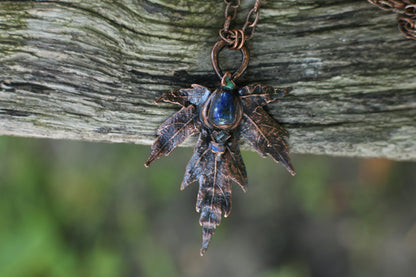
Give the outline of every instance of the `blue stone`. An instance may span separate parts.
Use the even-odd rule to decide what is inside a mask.
[[[236,117],[236,100],[232,92],[233,91],[224,90],[226,91],[221,91],[217,93],[212,101],[209,112],[209,119],[213,125],[220,126],[232,125],[235,121]]]
[[[225,145],[223,144],[218,143],[210,142],[210,148],[212,152],[217,153],[224,153],[225,149]]]

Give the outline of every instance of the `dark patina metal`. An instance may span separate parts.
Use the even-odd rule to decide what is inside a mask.
[[[231,20],[235,18],[236,10],[240,4],[240,0],[231,1],[225,0],[226,6],[226,20],[220,34],[223,39],[216,43],[211,52],[211,59],[214,71],[221,80],[220,87],[212,92],[208,88],[195,84],[190,88],[185,88],[165,93],[155,101],[157,103],[161,101],[174,103],[183,106],[180,110],[167,119],[157,130],[157,138],[152,146],[151,153],[144,166],[148,166],[159,157],[169,154],[189,136],[200,133],[192,156],[186,168],[181,190],[185,189],[188,185],[194,182],[199,182],[199,189],[196,204],[196,211],[200,213],[199,223],[202,227],[203,239],[201,251],[201,256],[205,253],[212,236],[221,221],[222,214],[226,217],[231,213],[231,186],[233,182],[238,184],[245,193],[247,186],[247,174],[239,149],[239,137],[243,136],[262,157],[270,156],[274,161],[279,162],[294,176],[295,172],[290,162],[289,153],[286,140],[289,136],[288,132],[271,117],[263,107],[269,103],[273,102],[286,95],[290,92],[292,88],[275,89],[269,86],[256,83],[237,89],[235,82],[246,70],[249,60],[249,54],[244,42],[253,35],[254,28],[258,21],[260,0],[256,0],[255,7],[249,11],[244,27],[240,30],[228,30]],[[219,66],[218,57],[219,52],[226,46],[230,49],[241,51],[242,59],[240,67],[232,74],[228,72],[223,74]],[[230,12],[231,8],[235,11]]]
[[[224,74],[223,73],[220,68],[218,60],[219,54],[224,48],[224,47],[228,46],[227,42],[222,40],[219,40],[214,46],[211,52],[211,60],[213,68],[215,72],[220,79],[222,79]],[[231,49],[234,50],[238,50],[241,52],[242,56],[242,61],[240,67],[232,74],[231,78],[234,80],[238,79],[244,72],[246,69],[248,65],[249,61],[249,54],[248,50],[246,46],[244,46],[239,49]]]
[[[279,162],[294,176],[295,172],[290,162],[288,148],[285,140],[290,136],[286,130],[275,121],[263,108],[267,104],[273,102],[286,95],[290,92],[291,88],[277,89],[256,83],[234,91],[240,107],[235,110],[235,121],[232,125],[222,126],[213,126],[209,118],[209,107],[216,95],[221,92],[222,88],[218,89],[213,92],[202,86],[194,84],[191,88],[178,90],[163,94],[156,102],[162,101],[180,104],[182,108],[163,123],[157,131],[158,136],[152,147],[152,151],[145,165],[147,166],[162,155],[167,155],[189,136],[199,133],[199,137],[192,157],[187,166],[181,189],[185,188],[193,182],[199,182],[199,190],[196,205],[196,210],[201,213],[199,222],[202,227],[203,239],[201,255],[205,253],[212,236],[221,221],[221,215],[228,216],[231,210],[231,184],[235,181],[245,192],[247,187],[247,177],[245,167],[239,149],[239,139],[242,135],[262,157],[270,156],[274,161]]]

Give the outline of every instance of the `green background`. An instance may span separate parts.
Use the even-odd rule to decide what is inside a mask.
[[[143,166],[151,147],[120,144],[107,144],[0,137],[0,276],[95,276],[252,276],[269,277],[416,276],[416,164],[411,162],[397,162],[380,159],[358,159],[303,155],[291,155],[297,174],[294,178],[271,159],[263,159],[254,152],[243,152],[249,180],[249,190],[245,195],[236,184],[233,188],[233,209],[231,215],[222,221],[205,256],[199,257],[201,232],[195,207],[197,184],[193,184],[182,193],[179,189],[186,164],[192,153],[191,148],[179,148],[168,157],[164,157],[147,168]]]

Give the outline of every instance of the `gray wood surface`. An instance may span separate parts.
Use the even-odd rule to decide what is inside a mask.
[[[211,48],[218,38],[218,30],[223,25],[223,0],[126,0],[118,1],[69,0],[65,1],[0,1],[0,135],[146,144],[152,144],[158,125],[179,108],[168,104],[153,105],[153,100],[163,92],[198,83],[214,89],[219,81],[212,70],[209,58]],[[240,86],[257,81],[277,87],[293,86],[293,94],[269,106],[270,113],[290,131],[290,144],[292,152],[367,157],[385,157],[402,160],[416,160],[416,41],[404,38],[397,29],[396,15],[379,9],[364,1],[325,0],[281,1],[268,1],[263,2],[260,20],[253,38],[248,44],[251,54],[250,64],[246,73],[239,81]],[[243,1],[237,21],[241,24],[253,1]],[[229,59],[223,58],[226,64],[239,63],[239,56],[232,55]],[[189,147],[195,140],[191,139],[184,144]]]

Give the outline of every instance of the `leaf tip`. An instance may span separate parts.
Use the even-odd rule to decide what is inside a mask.
[[[244,194],[245,192],[246,194],[248,186],[247,182],[242,183],[235,180],[233,181],[240,187]]]
[[[202,237],[203,241],[202,242],[202,246],[200,251],[200,255],[202,256],[206,253],[208,246],[215,231],[215,228],[209,227],[203,227],[202,231],[203,235]]]
[[[187,184],[184,180],[181,184],[180,189],[182,191],[190,184]]]
[[[280,161],[282,164],[286,169],[292,176],[295,176],[296,173],[291,163],[289,162],[291,161]]]
[[[153,101],[155,105],[156,104],[160,104],[158,103],[163,99],[163,95],[159,97]]]
[[[151,155],[147,160],[144,165],[147,169],[150,165],[155,159],[153,155]]]
[[[284,163],[282,162],[283,165],[292,176],[295,176],[296,173],[291,163],[290,164],[290,160],[286,161]]]

